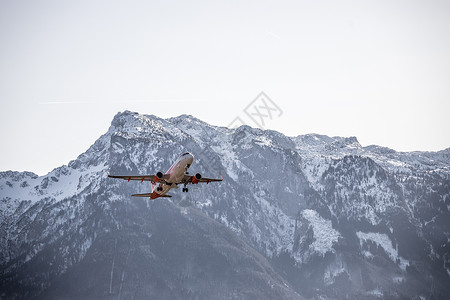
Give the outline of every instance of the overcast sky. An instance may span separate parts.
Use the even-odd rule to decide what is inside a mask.
[[[226,126],[237,117],[249,125],[257,127],[243,111],[261,91],[265,92],[282,111],[282,115],[266,122],[266,127],[291,136],[309,133],[317,133],[332,136],[356,136],[363,146],[374,144],[390,147],[398,151],[426,150],[433,151],[450,148],[450,1],[158,1],[0,1],[0,101],[1,143],[0,170],[32,171],[41,175],[76,158],[107,130],[114,115],[119,111],[128,110],[165,117],[190,114],[214,125]]]

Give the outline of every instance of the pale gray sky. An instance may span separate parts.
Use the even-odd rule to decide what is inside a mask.
[[[0,115],[2,148],[0,158],[0,170],[29,170],[41,175],[75,158],[89,147],[108,128],[113,117],[118,111],[129,110],[166,117],[189,113],[211,124],[227,126],[237,115],[250,125],[255,126],[243,113],[244,108],[263,90],[283,111],[282,116],[268,122],[267,127],[291,136],[308,133],[357,137],[362,145],[378,144],[400,151],[423,150],[435,151],[450,147],[450,1],[142,1],[0,1]]]

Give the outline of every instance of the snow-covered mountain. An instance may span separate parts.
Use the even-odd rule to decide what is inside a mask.
[[[403,153],[377,146],[362,147],[355,138],[330,137],[316,134],[288,137],[278,132],[242,126],[236,129],[213,126],[187,115],[166,119],[126,111],[115,116],[108,131],[75,160],[43,176],[9,171],[0,173],[0,298],[132,298],[259,299],[345,298],[354,299],[391,298],[444,299],[450,296],[450,149],[437,152],[415,152]],[[115,181],[106,177],[106,170],[113,174],[148,174],[166,170],[181,152],[186,150],[196,155],[192,170],[208,176],[224,176],[223,183],[193,186],[188,193],[172,190],[173,198],[153,201],[130,197],[131,193],[149,192],[148,183]]]

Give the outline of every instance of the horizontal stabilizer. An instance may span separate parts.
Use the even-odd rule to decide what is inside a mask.
[[[144,194],[134,194],[131,196],[138,197],[151,197],[152,194],[150,193],[146,193]],[[170,195],[160,195],[157,197],[173,197]]]
[[[151,193],[146,193],[144,194],[134,194],[131,196],[138,197],[150,197],[151,195]]]

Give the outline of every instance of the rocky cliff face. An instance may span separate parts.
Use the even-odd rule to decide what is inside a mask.
[[[313,135],[287,137],[277,132],[243,126],[233,129],[212,126],[187,115],[167,119],[125,112],[116,115],[109,130],[89,149],[75,160],[41,177],[29,172],[0,172],[0,254],[1,296],[7,298],[147,298],[152,295],[159,298],[294,299],[322,297],[359,299],[366,298],[429,298],[442,299],[450,297],[450,151],[401,153],[377,146],[361,147],[356,139]],[[107,169],[112,174],[149,174],[166,170],[179,155],[187,150],[196,156],[192,171],[211,177],[223,175],[225,181],[215,184],[192,186],[188,194],[172,189],[173,198],[153,201],[129,197],[132,193],[149,192],[149,183],[115,181],[106,177]]]

